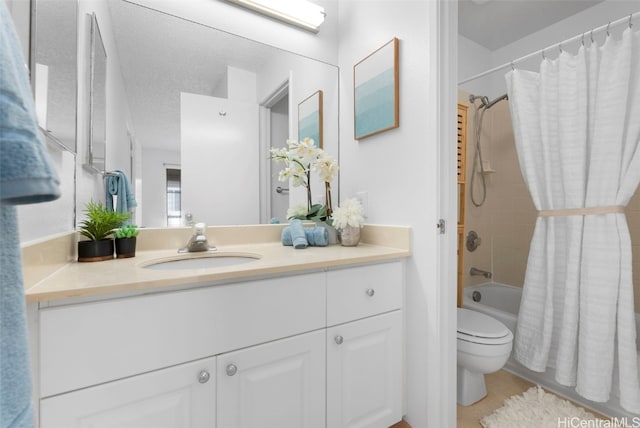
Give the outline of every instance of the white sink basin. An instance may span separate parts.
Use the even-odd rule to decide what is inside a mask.
[[[256,254],[240,253],[204,253],[201,255],[193,255],[177,258],[168,258],[151,261],[142,265],[143,268],[154,270],[187,270],[215,268],[240,264],[249,263],[257,260],[261,257]]]

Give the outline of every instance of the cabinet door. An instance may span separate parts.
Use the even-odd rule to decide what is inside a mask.
[[[325,330],[321,330],[248,348],[219,356],[217,364],[218,390],[217,413],[218,428],[286,428],[325,427]]]
[[[85,389],[41,400],[40,407],[41,428],[176,428],[215,428],[215,396],[216,392],[215,371],[215,357],[213,357]]]
[[[327,330],[327,426],[332,428],[345,427],[388,427],[401,420],[402,414],[403,382],[402,313],[400,310],[333,327]]]

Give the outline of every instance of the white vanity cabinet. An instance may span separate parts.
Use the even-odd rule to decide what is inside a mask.
[[[218,357],[218,383],[217,414],[218,428],[264,428],[268,427],[281,428],[325,428],[325,333],[324,329],[232,352]]]
[[[403,318],[401,309],[403,305],[403,275],[402,264],[398,262],[328,272],[327,291],[327,400],[327,428],[386,428],[402,419],[404,386]]]
[[[327,427],[338,428],[374,427],[387,428],[402,419],[403,380],[402,341],[402,321],[401,310],[329,328],[327,332]]]
[[[102,428],[126,427],[131,428],[190,428],[215,427],[215,399],[216,393],[215,368],[215,357],[213,357],[96,386],[41,400],[40,405],[40,428],[79,428],[83,427]]]
[[[178,291],[119,297],[106,300],[41,304],[31,330],[38,349],[34,383],[39,403],[38,421],[41,428],[107,427],[284,428],[388,427],[401,419],[404,399],[403,282],[404,261],[393,261],[220,285],[197,285]]]

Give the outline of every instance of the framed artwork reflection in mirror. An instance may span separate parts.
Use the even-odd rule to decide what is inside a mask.
[[[323,148],[323,92],[320,89],[302,101],[298,106],[298,138],[300,142],[305,138],[311,138],[319,148]]]

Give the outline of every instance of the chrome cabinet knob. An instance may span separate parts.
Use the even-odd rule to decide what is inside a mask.
[[[198,381],[203,384],[208,382],[210,378],[210,375],[208,371],[204,370],[203,370],[199,373],[198,377]]]
[[[338,344],[338,345],[342,344],[344,340],[342,336],[340,335],[336,335],[334,339],[336,344]]]
[[[371,288],[370,288],[366,290],[366,294],[370,297],[373,297],[375,294],[375,290]]]
[[[234,376],[237,372],[237,366],[236,366],[233,364],[229,364],[226,368],[226,374],[229,376]]]

